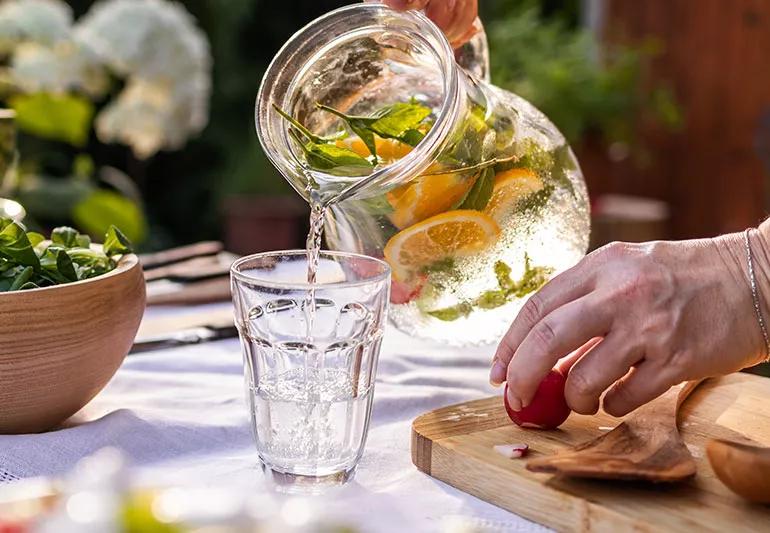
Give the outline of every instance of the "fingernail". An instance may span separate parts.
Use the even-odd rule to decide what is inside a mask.
[[[508,393],[507,400],[508,398],[508,403],[510,407],[513,411],[519,411],[523,408],[520,400],[512,395],[510,388],[507,392]]]
[[[489,380],[491,385],[498,387],[505,381],[506,374],[507,370],[505,366],[502,362],[495,358],[491,367]]]

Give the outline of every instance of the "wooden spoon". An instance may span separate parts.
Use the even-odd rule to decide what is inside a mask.
[[[677,414],[679,407],[701,381],[691,381],[674,387],[658,398],[636,410],[611,431],[592,440],[578,445],[572,450],[528,461],[527,470],[552,473],[575,477],[624,480],[639,480],[655,482],[674,482],[687,479],[696,473],[696,463],[682,440],[677,428]]]
[[[739,495],[752,502],[770,504],[770,449],[722,440],[710,440],[706,449],[709,461],[716,475],[726,486]]]

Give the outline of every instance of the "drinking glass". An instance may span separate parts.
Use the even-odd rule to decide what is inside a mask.
[[[349,253],[320,251],[315,284],[307,284],[308,264],[306,250],[261,253],[243,258],[232,264],[231,277],[235,316],[243,352],[246,392],[257,449],[264,470],[276,484],[285,489],[316,490],[328,485],[342,484],[351,479],[362,455],[369,425],[377,364],[389,298],[390,269],[387,263],[371,257]]]

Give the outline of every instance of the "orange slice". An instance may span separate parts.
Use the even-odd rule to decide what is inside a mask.
[[[388,193],[387,198],[394,211],[389,216],[392,223],[399,229],[403,229],[428,218],[451,209],[453,205],[457,204],[473,185],[474,181],[472,177],[451,173],[420,176],[405,185],[399,187]]]
[[[454,210],[431,217],[396,234],[387,243],[384,250],[384,256],[393,269],[394,277],[399,280],[405,280],[420,269],[443,259],[468,256],[480,252],[495,242],[500,232],[499,225],[489,216],[476,210]]]
[[[542,189],[544,185],[542,180],[532,170],[516,168],[498,173],[495,177],[493,192],[484,212],[500,223],[516,206],[520,200]]]
[[[411,146],[392,139],[385,139],[375,136],[375,144],[378,157],[385,163],[391,163],[405,156],[412,150]],[[350,149],[362,157],[369,157],[371,154],[362,140],[357,136],[352,136],[341,140],[335,141],[338,147]]]

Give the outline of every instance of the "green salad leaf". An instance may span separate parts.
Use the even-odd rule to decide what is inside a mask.
[[[103,246],[104,253],[108,256],[119,255],[131,253],[132,249],[131,241],[115,226],[111,225],[107,232]],[[83,248],[88,248],[88,246],[81,246]]]
[[[0,281],[0,292],[17,291],[68,283],[91,278],[106,273],[115,268],[120,257],[132,252],[132,244],[118,228],[111,226],[105,236],[105,242],[101,249],[91,247],[91,238],[70,227],[60,227],[53,230],[49,240],[39,233],[27,232],[21,224],[5,218],[0,218]]]

